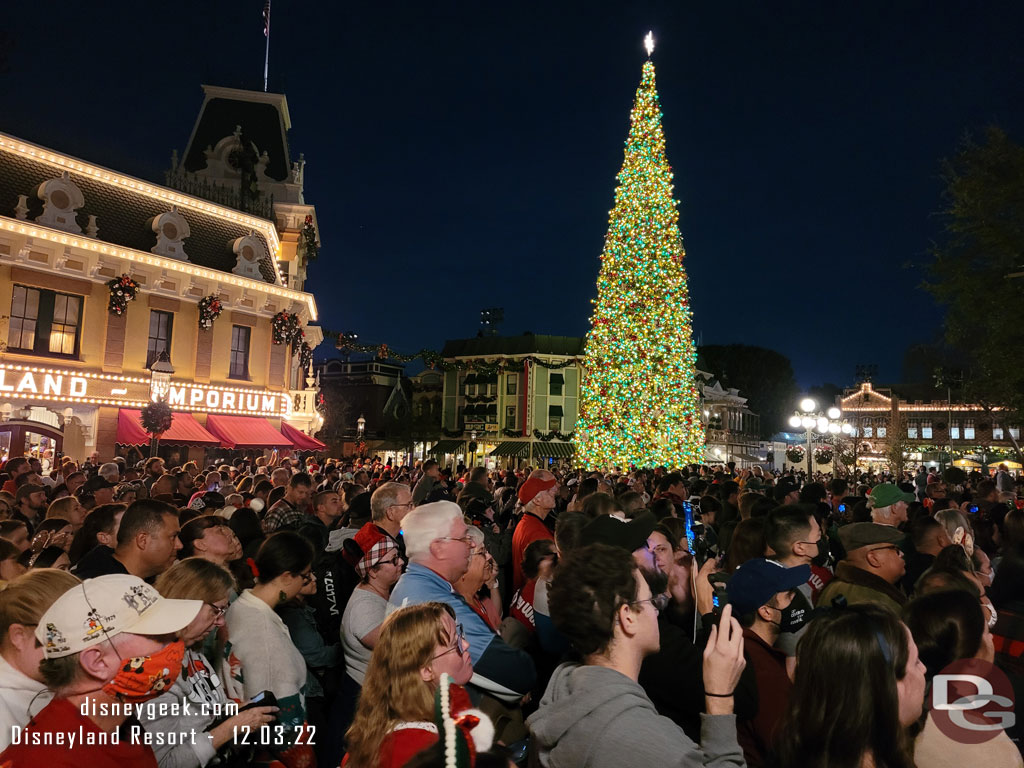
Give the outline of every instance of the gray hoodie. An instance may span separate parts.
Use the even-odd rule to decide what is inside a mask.
[[[660,768],[709,766],[719,768],[745,765],[742,751],[737,742],[735,716],[702,716],[702,747],[694,744],[674,722],[658,714],[653,704],[638,683],[610,668],[566,663],[556,669],[541,700],[539,708],[527,721],[542,768],[621,768],[625,766],[656,766]]]

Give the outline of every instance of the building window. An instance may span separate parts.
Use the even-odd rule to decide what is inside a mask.
[[[965,440],[971,440],[975,439],[975,424],[973,419],[965,419],[963,428]]]
[[[563,409],[561,406],[554,405],[549,406],[548,415],[548,427],[549,431],[561,431],[563,413]]]
[[[1004,440],[1004,428],[1000,425],[993,424],[992,431],[992,440]]]
[[[514,430],[517,428],[516,410],[516,406],[506,406],[505,429]]]
[[[81,297],[15,285],[12,294],[8,342],[8,350],[66,357],[74,357],[78,354],[79,328],[81,321],[82,301]]]
[[[880,422],[879,426],[877,428],[877,438],[885,438],[887,435],[887,427],[884,422]]]
[[[917,438],[919,429],[917,419],[911,419],[908,421],[907,434],[908,438]]]
[[[955,420],[950,422],[950,440],[960,440],[960,422]]]
[[[157,359],[161,352],[166,351],[170,357],[173,320],[173,313],[164,311],[152,310],[150,314],[149,336],[146,367],[149,368]]]
[[[873,423],[870,418],[866,418],[863,422],[863,436],[867,438],[871,438],[874,434]]]
[[[506,395],[513,396],[517,395],[518,383],[518,374],[508,374],[506,377]]]
[[[924,420],[921,424],[921,435],[922,439],[931,439],[933,435],[931,421],[929,420]]]
[[[249,379],[249,360],[251,327],[233,325],[232,330],[229,378],[244,379]]]
[[[550,375],[549,388],[549,394],[552,396],[563,396],[564,378],[562,374],[558,373],[553,373]]]
[[[1010,426],[1009,431],[1010,435],[1013,440],[1018,440],[1019,442],[1020,436],[1020,430],[1019,426]]]

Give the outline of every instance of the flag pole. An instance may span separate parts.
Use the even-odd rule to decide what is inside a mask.
[[[264,72],[264,92],[268,91],[269,54],[270,32],[270,16],[271,0],[266,0],[263,14],[264,16],[264,29],[266,40]]]

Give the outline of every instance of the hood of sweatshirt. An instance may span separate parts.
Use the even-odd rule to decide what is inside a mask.
[[[604,667],[566,663],[556,669],[541,700],[538,710],[527,720],[542,765],[585,765],[588,761],[587,757],[599,744],[599,736],[607,731],[614,721],[622,722],[623,716],[631,710],[646,710],[656,716],[656,710],[640,685],[617,671]]]

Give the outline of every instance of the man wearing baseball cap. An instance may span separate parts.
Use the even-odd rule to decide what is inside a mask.
[[[0,755],[0,765],[21,768],[41,766],[60,768],[87,765],[93,768],[156,768],[157,764],[152,748],[142,742],[141,725],[129,723],[128,705],[142,704],[170,688],[181,670],[185,645],[172,636],[197,618],[203,601],[166,599],[136,576],[117,574],[90,579],[64,593],[42,616],[34,634],[44,650],[40,670],[47,685],[56,695],[24,728],[12,735],[12,745]]]
[[[751,713],[751,718],[740,718],[737,724],[737,735],[748,765],[763,765],[771,753],[772,734],[787,705],[792,684],[787,673],[786,654],[774,647],[779,634],[790,629],[791,614],[790,609],[798,588],[807,582],[811,574],[810,566],[806,564],[788,568],[776,561],[757,557],[748,561],[737,569],[726,584],[726,591],[735,616],[743,628],[744,653],[748,663],[736,692],[737,711]]]
[[[897,526],[907,521],[907,504],[915,500],[914,494],[902,491],[897,485],[889,483],[882,483],[875,486],[871,491],[868,497],[868,505],[871,510],[872,521],[877,524],[891,526]]]
[[[871,602],[883,605],[898,613],[908,600],[897,585],[905,574],[906,566],[899,544],[903,542],[905,536],[898,530],[890,525],[862,522],[839,527],[838,535],[847,557],[836,565],[836,577],[822,591],[818,600],[819,605],[829,607],[835,597],[842,595],[849,604]]]
[[[539,469],[532,472],[518,492],[518,498],[523,507],[524,514],[516,526],[513,536],[513,575],[515,589],[521,589],[527,581],[521,565],[527,546],[534,541],[553,538],[552,530],[548,526],[546,519],[551,511],[555,507],[558,483],[554,475],[548,471]]]

